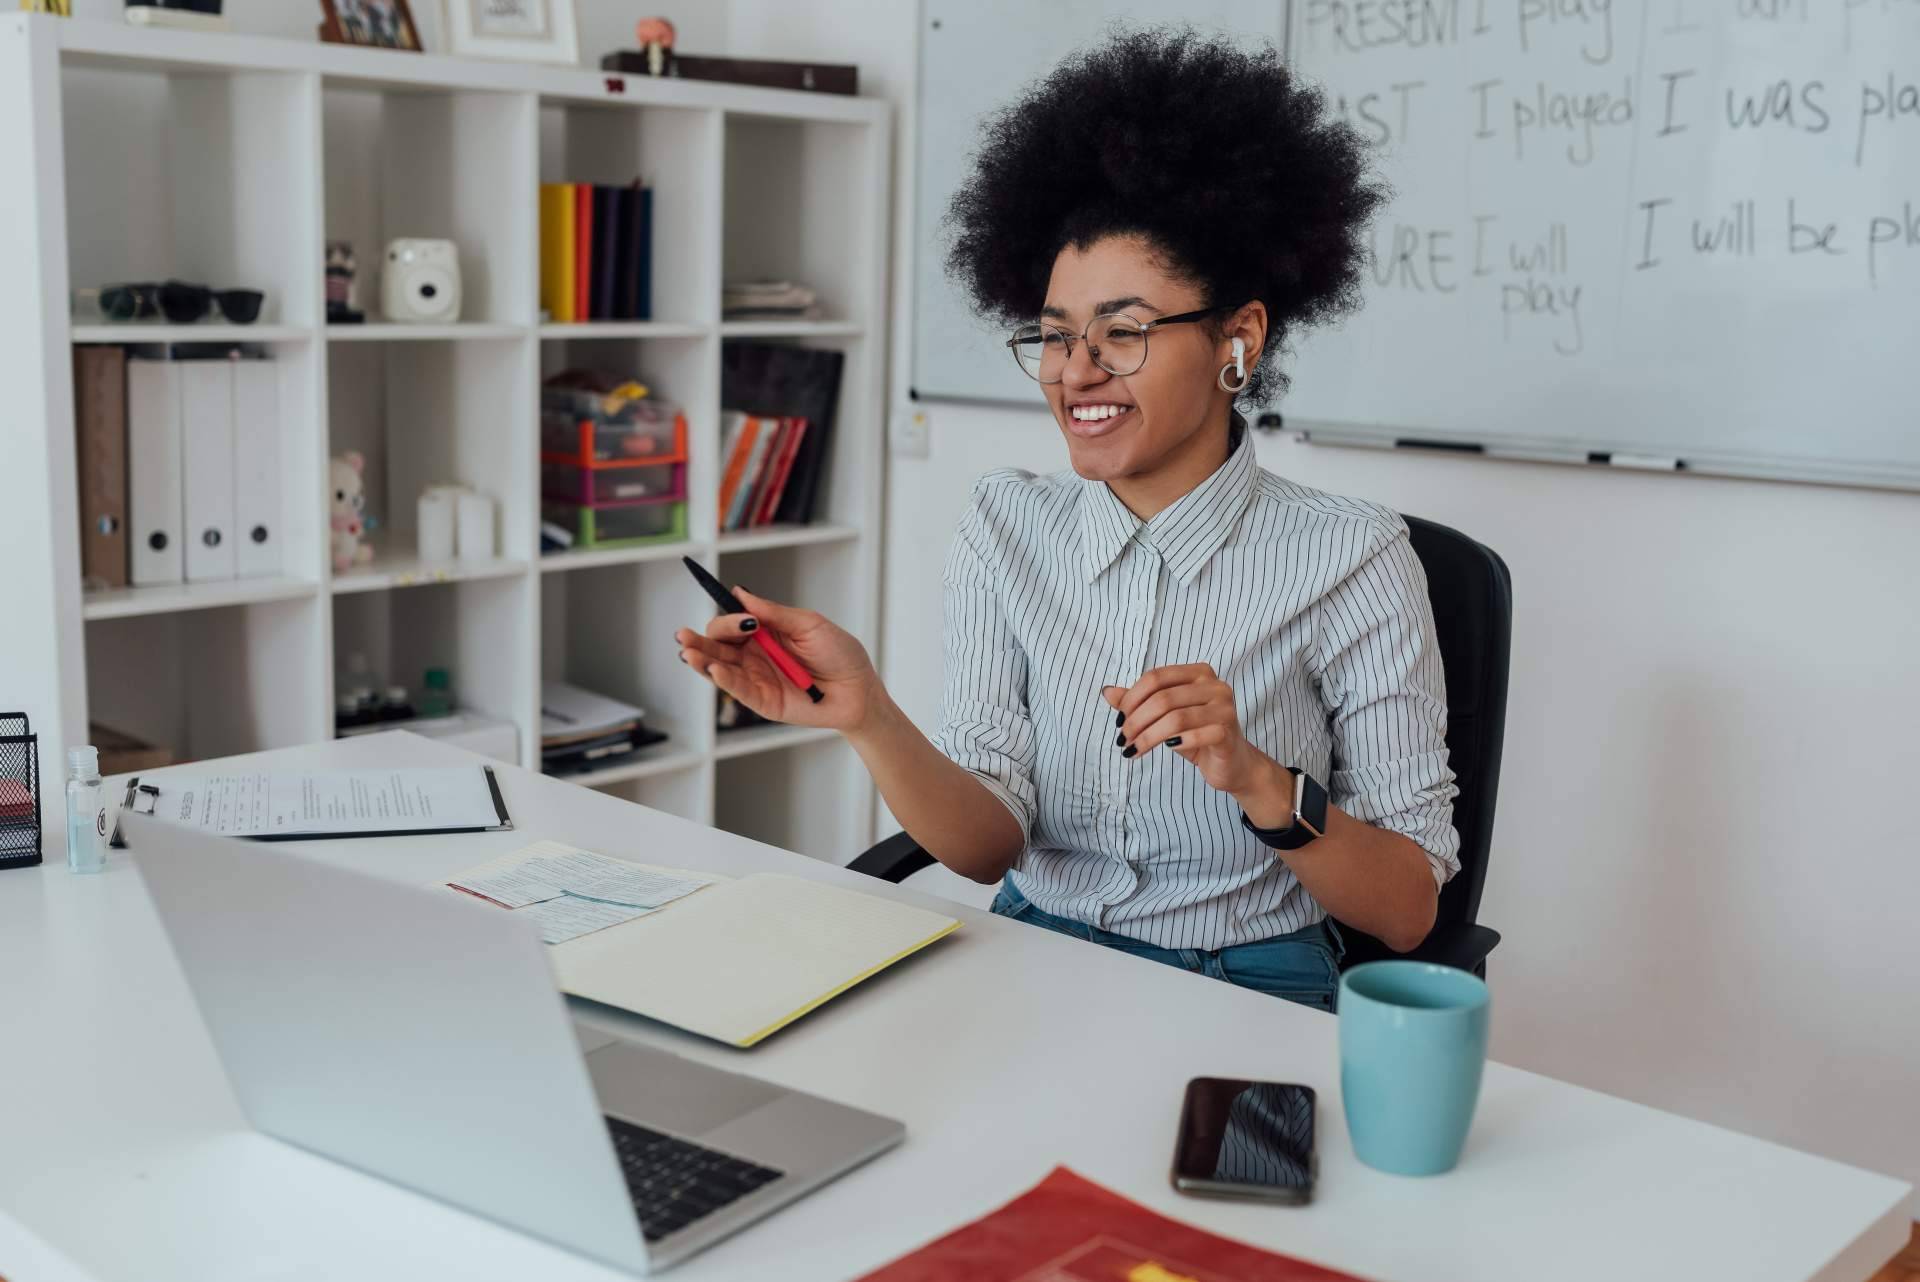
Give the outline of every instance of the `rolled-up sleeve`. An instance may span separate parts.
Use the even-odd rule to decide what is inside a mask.
[[[953,761],[971,773],[999,799],[1020,824],[1023,846],[1031,837],[1038,802],[1034,779],[1035,737],[1027,699],[1028,661],[1007,622],[1000,595],[1000,577],[994,566],[981,509],[982,487],[976,487],[951,547],[944,573],[945,674],[936,746]]]
[[[1411,545],[1404,523],[1395,520],[1393,528],[1382,526],[1367,557],[1321,601],[1316,644],[1335,751],[1329,789],[1331,801],[1354,818],[1409,837],[1426,852],[1438,887],[1459,871],[1459,839],[1452,823],[1452,802],[1457,793],[1445,743],[1447,712],[1444,678],[1424,571]]]

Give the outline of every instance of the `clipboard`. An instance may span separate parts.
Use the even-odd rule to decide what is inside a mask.
[[[217,834],[264,842],[312,840],[336,840],[415,835],[438,835],[506,831],[514,829],[494,767],[479,766],[491,803],[494,821],[486,824],[466,824],[443,826],[418,826],[340,831],[294,831],[275,833],[237,833]],[[138,775],[129,777],[109,845],[116,849],[126,848],[119,817],[127,813],[155,815],[163,797],[162,789],[155,783],[144,783]],[[322,775],[330,772],[292,772]]]

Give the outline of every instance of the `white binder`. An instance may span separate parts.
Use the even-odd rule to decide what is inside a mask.
[[[284,532],[277,366],[270,360],[240,361],[233,366],[232,412],[234,443],[234,529],[237,577],[271,576],[284,572]]]
[[[190,582],[233,579],[236,572],[234,527],[235,475],[233,410],[234,362],[227,360],[177,361],[184,443],[183,510],[186,579]]]
[[[181,583],[184,571],[182,540],[182,439],[177,368],[172,362],[134,358],[127,361],[128,469],[131,582],[137,586]]]

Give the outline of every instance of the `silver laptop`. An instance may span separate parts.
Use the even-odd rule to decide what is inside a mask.
[[[129,814],[125,836],[242,1106],[257,1130],[634,1273],[665,1268],[901,1142],[905,1128],[896,1121],[608,1036],[572,1023],[537,935],[507,913],[455,893],[370,877],[276,846],[231,841]]]

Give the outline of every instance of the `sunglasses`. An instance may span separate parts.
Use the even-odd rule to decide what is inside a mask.
[[[109,286],[98,290],[98,304],[103,315],[114,321],[149,320],[161,315],[174,324],[186,324],[200,321],[216,310],[225,320],[237,324],[251,324],[258,318],[264,299],[263,291],[244,289],[215,290],[210,287],[174,280],[158,284],[146,283]]]

